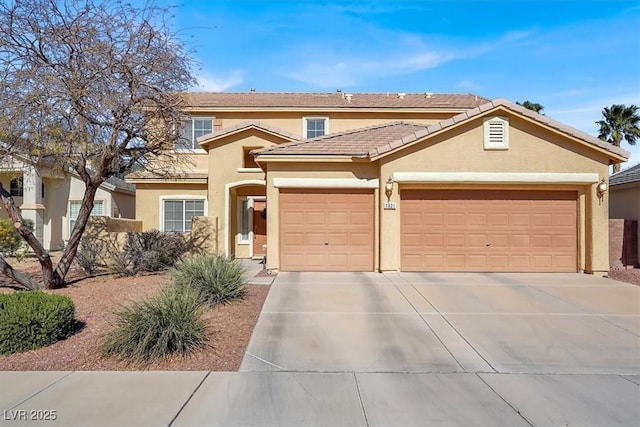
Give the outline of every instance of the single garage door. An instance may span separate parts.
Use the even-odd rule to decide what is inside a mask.
[[[280,238],[280,270],[285,271],[373,271],[374,198],[372,191],[346,190],[339,191],[323,190],[293,190],[281,189],[279,198]]]
[[[536,191],[515,191],[403,190],[401,194],[401,268],[405,271],[460,271],[577,272],[577,192]]]

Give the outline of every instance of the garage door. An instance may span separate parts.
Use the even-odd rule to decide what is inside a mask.
[[[373,208],[374,204],[373,193],[360,191],[300,190],[288,190],[282,189],[280,193],[280,270],[285,271],[373,271],[373,238],[374,222]]]
[[[401,268],[405,271],[456,271],[577,272],[577,192],[519,191],[484,191],[406,190],[401,192]]]

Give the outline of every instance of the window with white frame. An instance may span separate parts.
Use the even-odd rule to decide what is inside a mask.
[[[176,144],[176,149],[185,150],[200,149],[197,139],[202,136],[213,132],[213,126],[214,118],[192,118],[182,121],[181,133],[181,137]]]
[[[239,206],[240,211],[239,214],[239,222],[240,226],[239,235],[239,243],[248,243],[250,240],[250,202],[246,199],[241,199],[241,202]]]
[[[79,212],[83,201],[77,200],[70,200],[69,203],[69,233],[71,233],[75,226]],[[90,215],[93,216],[104,216],[104,207],[103,200],[94,200],[94,205]]]
[[[204,216],[204,199],[169,199],[163,201],[163,231],[184,232],[191,231],[192,225],[192,218],[195,216]]]
[[[305,117],[303,120],[303,133],[306,138],[313,138],[317,137],[322,136],[328,133],[328,118],[324,117]]]

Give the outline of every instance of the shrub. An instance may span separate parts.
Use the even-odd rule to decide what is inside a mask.
[[[104,263],[103,256],[107,248],[107,242],[94,238],[83,238],[80,244],[76,255],[76,259],[81,268],[88,274],[91,275],[98,271],[100,265]]]
[[[201,300],[211,306],[243,298],[246,293],[245,282],[246,284],[245,269],[237,260],[223,256],[211,255],[196,255],[180,262],[171,275],[171,281],[176,286],[193,288],[200,296]]]
[[[19,291],[8,294],[0,294],[0,354],[11,354],[47,346],[71,336],[75,331],[76,321],[73,301],[68,297],[60,295],[49,294],[39,291]]]
[[[140,233],[134,232],[128,232],[125,243],[121,251],[112,254],[112,269],[117,273],[121,275],[134,275],[142,271],[151,272],[166,270],[174,266],[179,259],[190,249],[187,241],[182,234],[170,232],[163,232],[156,230],[151,230]]]
[[[26,244],[14,226],[12,219],[0,219],[0,252],[9,256],[14,256],[16,252],[23,244]],[[27,219],[23,221],[25,225],[30,231],[34,231],[34,224],[32,220]]]
[[[201,318],[206,307],[200,303],[197,294],[189,289],[179,289],[170,285],[158,295],[150,299],[132,303],[116,313],[116,327],[104,336],[102,351],[105,356],[113,356],[123,359],[130,359],[145,364],[164,359],[174,354],[186,355],[206,345],[206,322]]]

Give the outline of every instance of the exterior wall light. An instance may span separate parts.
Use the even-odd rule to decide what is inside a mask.
[[[385,194],[388,200],[389,201],[393,191],[393,185],[394,183],[392,178],[390,177],[389,177],[385,185]]]
[[[599,197],[601,198],[608,189],[608,185],[603,177],[601,181],[597,186],[596,189],[598,196]]]

